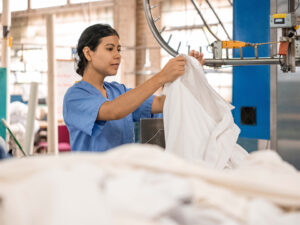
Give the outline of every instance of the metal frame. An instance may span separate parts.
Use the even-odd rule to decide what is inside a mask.
[[[257,59],[255,58],[247,58],[239,59],[241,58],[225,59],[206,59],[205,65],[213,67],[219,67],[223,65],[241,66],[246,65],[278,65],[280,64],[280,60],[281,59],[277,58],[262,57]]]
[[[219,40],[219,39],[211,30],[209,26],[206,22],[206,20],[205,20],[203,15],[202,14],[198,5],[195,1],[196,0],[191,0],[191,1],[195,8],[202,20],[204,24],[212,35],[217,39],[215,40]],[[218,21],[225,33],[229,41],[230,39],[231,41],[231,38],[226,29],[224,25],[220,19],[218,15],[211,4],[209,0],[205,0],[208,5],[214,14]]]
[[[276,150],[278,146],[277,139],[277,81],[278,65],[282,63],[282,59],[272,57],[272,56],[276,55],[276,49],[271,47],[270,52],[271,57],[254,59],[253,58],[233,59],[206,59],[205,65],[217,67],[223,65],[231,65],[235,66],[246,65],[270,65],[270,148]],[[145,12],[148,24],[154,36],[158,42],[170,55],[175,56],[179,53],[170,47],[167,42],[164,41],[161,36],[155,25],[155,23],[151,13],[151,7],[148,0],[143,0]],[[277,12],[277,0],[270,0],[270,14],[273,14]],[[277,35],[277,29],[270,29],[270,42],[276,42],[278,38]],[[288,0],[288,9],[289,13],[295,12],[295,4],[294,0]],[[195,5],[194,0],[191,0],[199,14],[202,19],[201,14]],[[286,37],[287,30],[283,29],[282,35]],[[299,58],[296,58],[296,66],[299,66]],[[209,27],[207,26],[207,27],[209,31]],[[205,19],[203,22],[205,23]]]
[[[152,33],[159,44],[162,47],[172,56],[174,57],[179,54],[178,53],[177,51],[176,51],[168,45],[168,43],[162,38],[161,33],[157,28],[154,21],[157,21],[153,17],[151,10],[150,0],[143,0],[143,3],[145,14],[147,21],[149,27]],[[170,41],[170,38],[173,36],[170,36],[169,39]]]
[[[278,65],[271,65],[270,68],[270,148],[274,150],[277,150],[278,146],[277,133],[277,78],[278,74],[277,73],[278,69]],[[270,13],[273,14],[277,12],[277,0],[270,0]],[[270,41],[277,41],[277,29],[270,29]],[[276,49],[272,48],[270,54],[270,55],[274,55],[274,51],[276,51]]]
[[[192,3],[198,14],[203,22],[203,23],[212,36],[218,41],[220,41],[219,37],[217,37],[215,33],[211,30],[209,25],[207,23],[203,15],[202,14],[198,5],[195,1],[196,0],[191,0]],[[206,1],[208,4],[211,9],[212,7],[208,1],[206,0]],[[217,17],[216,15],[217,19],[219,19],[218,16]],[[213,12],[215,13],[214,9]]]
[[[283,60],[277,57],[251,58],[243,58],[241,54],[240,58],[227,59],[229,58],[223,59],[205,59],[205,65],[213,67],[219,67],[223,65],[241,66],[244,65],[265,65],[282,64]],[[181,42],[179,44],[177,51],[175,50],[168,44],[172,37],[171,34],[167,42],[162,38],[161,34],[164,29],[161,31],[158,30],[155,23],[160,18],[154,18],[152,14],[151,10],[156,7],[156,5],[150,6],[150,0],[143,0],[145,14],[149,27],[155,38],[161,47],[165,50],[172,56],[174,57],[179,54],[179,50]],[[199,9],[196,5],[194,0],[191,0],[195,8],[202,19],[204,24],[211,33],[213,33],[204,19]],[[219,40],[219,38],[213,34],[216,39]],[[299,58],[295,60],[299,62]]]
[[[167,42],[162,38],[161,34],[164,30],[164,27],[160,32],[157,28],[155,22],[160,18],[154,18],[152,14],[151,10],[157,6],[155,5],[151,6],[150,4],[150,0],[143,0],[143,3],[145,14],[147,21],[149,27],[155,38],[161,47],[166,51],[172,56],[174,57],[179,54],[179,50],[181,43],[181,41],[179,44],[177,50],[173,49],[168,43],[169,43],[172,37],[173,36],[170,36],[168,41]],[[202,20],[204,25],[210,33],[216,40],[220,40],[210,28],[200,10],[197,4],[194,0],[191,0],[192,3]],[[223,24],[217,14],[208,0],[206,0],[207,3],[215,15],[220,24],[224,30],[229,39],[230,39],[230,37],[227,32]]]

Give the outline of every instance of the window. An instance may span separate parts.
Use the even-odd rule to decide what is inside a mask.
[[[43,8],[57,6],[65,5],[67,2],[67,0],[50,0],[52,1],[46,0],[31,0],[31,7],[32,9]]]
[[[27,10],[28,6],[28,0],[11,0],[10,3],[10,8],[11,12],[18,11],[20,11]],[[3,8],[2,6],[3,2],[1,0],[0,3],[0,12],[2,13]]]
[[[70,0],[70,3],[87,3],[87,2],[95,2],[100,0]],[[101,1],[101,0],[100,1]]]

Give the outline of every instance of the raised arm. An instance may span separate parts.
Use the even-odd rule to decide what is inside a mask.
[[[165,84],[165,83],[174,81],[175,79],[184,74],[185,66],[185,58],[181,55],[170,60],[161,71],[145,82],[137,87],[123,94],[112,101],[107,102],[103,103],[98,112],[97,120],[115,120],[123,118],[129,114],[134,111],[148,98],[159,88]]]

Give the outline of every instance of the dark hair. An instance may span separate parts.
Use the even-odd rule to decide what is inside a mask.
[[[83,48],[87,46],[88,47],[93,51],[95,51],[97,47],[100,43],[102,38],[104,37],[111,36],[115,36],[119,37],[119,36],[116,30],[111,27],[110,25],[104,24],[95,24],[85,29],[82,33],[78,41],[76,52],[77,56],[75,58],[77,65],[76,71],[79,75],[83,76],[83,74],[88,62],[84,55],[83,50]]]

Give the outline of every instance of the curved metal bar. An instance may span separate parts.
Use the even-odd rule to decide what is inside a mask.
[[[213,12],[215,16],[220,24],[224,31],[227,36],[228,39],[231,40],[232,40],[226,29],[224,25],[220,19],[218,15],[215,11],[213,7],[210,3],[209,0],[206,0],[207,3]]]
[[[197,4],[194,0],[191,0],[191,1],[195,8],[202,20],[204,24],[213,37],[218,41],[220,41],[220,40],[214,33],[210,28],[203,16]]]
[[[154,20],[151,11],[151,7],[149,3],[149,0],[143,0],[143,2],[145,14],[149,27],[155,38],[157,40],[161,47],[163,47],[168,53],[174,57],[179,54],[179,53],[169,46],[167,42],[161,37],[160,33],[157,28],[154,22]]]

